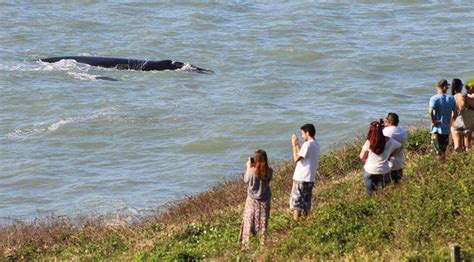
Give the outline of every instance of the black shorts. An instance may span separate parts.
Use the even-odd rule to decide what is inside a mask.
[[[436,133],[432,135],[436,135],[436,138],[432,138],[432,146],[436,153],[438,154],[446,152],[447,147],[449,143],[449,134],[438,134]]]
[[[402,179],[403,173],[403,169],[399,169],[401,170],[392,170],[390,173],[390,177],[391,181],[395,183],[395,184],[399,184],[401,179]]]

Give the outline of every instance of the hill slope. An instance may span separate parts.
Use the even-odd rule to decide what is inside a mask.
[[[449,153],[446,163],[438,164],[428,152],[429,134],[422,129],[409,132],[403,181],[400,187],[390,186],[369,197],[365,194],[362,177],[362,165],[357,159],[361,142],[343,146],[323,156],[320,165],[320,177],[315,188],[315,206],[310,216],[298,223],[293,222],[288,203],[293,166],[291,162],[274,164],[275,174],[272,186],[273,194],[269,228],[269,241],[265,247],[260,247],[254,237],[250,250],[241,252],[237,241],[246,190],[245,185],[239,180],[221,182],[212,189],[170,205],[146,222],[134,226],[124,225],[106,226],[100,219],[88,219],[76,220],[54,217],[28,224],[20,223],[0,228],[0,246],[4,260],[17,259],[48,259],[137,260],[163,260],[215,258],[228,259],[232,258],[266,260],[309,259],[393,260],[424,259],[449,259],[449,243],[456,242],[461,245],[463,259],[474,260],[474,167],[473,150],[467,153]]]

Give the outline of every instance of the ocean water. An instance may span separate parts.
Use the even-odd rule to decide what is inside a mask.
[[[474,54],[474,9],[471,1],[449,3],[401,1],[394,3],[368,1],[353,4],[342,1],[277,3],[180,1],[150,2],[84,1],[51,1],[0,1],[0,136],[0,224],[32,219],[50,214],[63,215],[122,213],[143,216],[170,201],[205,190],[222,179],[231,179],[243,171],[247,157],[258,148],[265,149],[273,162],[291,157],[290,137],[306,122],[314,123],[323,152],[366,132],[369,122],[385,116],[387,112],[398,112],[403,126],[426,118],[428,99],[435,91],[433,86],[438,78],[465,78],[474,76],[473,58]],[[82,55],[181,61],[215,71],[209,75],[180,71],[141,72],[99,68],[68,61],[51,64],[37,62],[38,57]],[[94,76],[106,76],[121,80],[116,82],[96,80]]]

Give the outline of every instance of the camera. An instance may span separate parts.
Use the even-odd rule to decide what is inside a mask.
[[[252,157],[249,158],[250,162],[250,167],[254,167],[255,165],[255,159]]]
[[[381,118],[380,117],[379,122],[382,127],[385,127],[385,123],[383,118]]]

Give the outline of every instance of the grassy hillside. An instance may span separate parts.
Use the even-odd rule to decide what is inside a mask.
[[[422,129],[409,132],[404,179],[400,187],[391,186],[369,197],[365,194],[362,177],[362,165],[357,158],[362,142],[358,141],[341,147],[321,157],[320,177],[314,192],[316,204],[310,216],[297,223],[293,222],[288,203],[293,165],[290,161],[272,165],[276,171],[272,185],[273,195],[269,229],[269,241],[265,247],[259,247],[257,239],[253,239],[250,251],[241,252],[237,242],[246,189],[242,181],[223,181],[210,190],[171,205],[142,224],[133,226],[125,225],[108,226],[98,219],[74,219],[53,217],[32,223],[17,223],[0,229],[0,250],[4,260],[58,259],[63,260],[117,260],[153,261],[177,259],[185,260],[206,258],[256,260],[318,259],[383,260],[449,259],[449,243],[456,242],[461,245],[463,259],[474,260],[474,166],[473,151],[466,153],[449,153],[445,163],[439,165],[428,152],[429,134]]]

